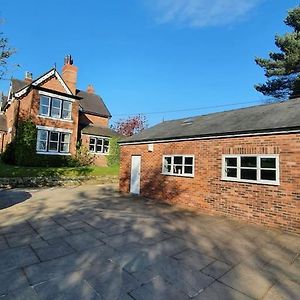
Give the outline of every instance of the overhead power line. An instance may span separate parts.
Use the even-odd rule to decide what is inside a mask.
[[[219,105],[208,106],[204,106],[196,108],[179,109],[175,110],[158,111],[146,112],[138,112],[126,114],[125,113],[119,114],[114,114],[114,118],[116,116],[124,116],[141,115],[145,115],[164,114],[170,113],[185,112],[189,112],[207,109],[220,108],[238,105],[255,104],[262,103],[262,100],[257,100],[255,101],[241,102],[231,103]]]

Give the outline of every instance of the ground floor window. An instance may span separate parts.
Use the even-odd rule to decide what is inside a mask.
[[[162,173],[166,175],[184,176],[188,176],[190,177],[194,176],[194,156],[192,155],[164,155],[163,158],[162,169]]]
[[[103,137],[90,137],[89,144],[89,151],[93,153],[106,154],[109,152],[109,138]]]
[[[37,138],[37,152],[65,153],[69,153],[70,143],[70,133],[46,130],[42,129],[38,129]]]
[[[279,184],[279,155],[223,155],[222,168],[222,179],[233,181],[250,182],[256,183],[273,184]]]

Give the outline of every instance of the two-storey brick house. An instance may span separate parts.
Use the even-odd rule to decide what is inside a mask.
[[[85,92],[77,88],[77,68],[73,63],[72,56],[66,56],[61,74],[54,68],[36,79],[32,79],[32,75],[27,72],[24,80],[12,79],[7,97],[3,96],[2,101],[0,119],[0,152],[3,152],[8,144],[14,139],[20,120],[26,119],[30,119],[36,124],[37,130],[37,137],[36,150],[38,154],[45,155],[75,155],[77,142],[81,140],[83,145],[87,147],[94,156],[96,165],[106,165],[106,160],[105,156],[109,151],[109,138],[118,134],[108,127],[111,115],[100,96],[96,95],[92,86],[90,84]]]

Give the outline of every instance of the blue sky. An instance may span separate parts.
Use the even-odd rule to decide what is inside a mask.
[[[115,0],[108,1],[86,0],[58,0],[46,1],[28,0],[19,2],[16,8],[16,1],[5,1],[0,8],[0,17],[5,20],[0,29],[9,39],[11,45],[18,50],[9,62],[11,71],[8,75],[23,79],[25,71],[31,71],[37,77],[56,65],[61,71],[64,56],[70,53],[79,69],[78,78],[78,88],[85,89],[89,83],[93,84],[97,93],[101,95],[113,115],[113,121],[133,113],[165,112],[146,115],[150,125],[166,120],[252,105],[263,101],[263,96],[254,90],[253,84],[264,81],[263,71],[254,63],[254,56],[266,56],[269,51],[274,49],[274,34],[288,31],[283,22],[288,10],[299,4],[298,0],[275,1],[271,0]],[[7,91],[9,81],[0,81],[0,90]],[[245,104],[228,105],[235,103]]]

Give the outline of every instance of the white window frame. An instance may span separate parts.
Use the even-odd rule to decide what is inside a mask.
[[[42,116],[49,116],[50,112],[51,102],[51,98],[47,96],[43,95],[42,94],[40,98],[40,102],[39,115]],[[45,98],[49,99],[48,100],[48,104],[47,106],[42,104],[42,97]],[[47,112],[46,114],[42,114],[41,108],[43,107],[47,107]]]
[[[174,154],[173,154],[169,155],[163,155],[162,160],[162,174],[165,175],[183,177],[194,177],[195,167],[195,156],[193,155]],[[182,162],[183,172],[184,172],[184,167],[187,166],[192,166],[192,173],[182,173],[183,174],[174,173],[174,157],[182,157],[183,164]],[[171,172],[165,172],[164,163],[165,165],[165,159],[168,157],[172,158],[171,159]],[[185,162],[185,158],[192,158],[193,160],[193,161],[192,165],[185,165],[184,160]]]
[[[62,155],[70,155],[71,132],[72,131],[68,130],[64,131],[63,129],[55,129],[41,126],[37,126],[37,129],[46,131],[47,135],[47,141],[45,140],[42,141],[46,141],[46,150],[39,149],[38,147],[39,141],[38,137],[40,136],[37,133],[37,141],[36,148],[37,154],[43,154]],[[57,150],[49,150],[49,146],[50,142],[51,132],[54,132],[58,134],[58,141]],[[63,142],[62,143],[61,138],[62,134],[68,134],[69,136],[69,143]],[[67,144],[68,146],[68,151],[61,151],[61,144]],[[55,142],[57,141],[53,141],[51,142]]]
[[[72,121],[72,114],[73,104],[74,100],[61,96],[49,93],[43,93],[40,93],[40,97],[39,104],[40,105],[39,112],[39,117],[52,119],[56,120],[67,121],[69,122]],[[46,114],[41,114],[41,98],[44,97],[49,99],[48,113]],[[53,116],[52,117],[52,113],[53,101],[54,99],[58,100],[60,104],[59,111],[59,117]],[[70,112],[70,116],[67,118],[63,118],[63,111],[68,111]],[[70,111],[65,109],[64,108],[64,104],[65,102],[69,102],[70,104]],[[58,108],[59,107],[55,108],[58,109]]]
[[[108,151],[106,152],[104,152],[104,140],[108,140],[108,141],[110,144],[110,139],[109,137],[97,136],[89,136],[89,152],[98,155],[108,155],[110,150],[110,148],[108,144]],[[98,151],[97,153],[97,142],[98,140],[102,140],[102,152]],[[92,144],[94,150],[90,150],[90,145],[91,147],[90,140],[93,139],[96,141],[94,142],[96,143]]]
[[[225,181],[229,181],[240,182],[260,184],[271,185],[279,185],[280,183],[280,170],[279,155],[277,154],[223,154],[222,157],[222,172],[221,179]],[[237,160],[237,166],[232,168],[236,168],[237,170],[237,177],[227,177],[226,174],[226,158],[236,158]],[[257,175],[257,180],[255,180],[241,179],[241,169],[256,169]],[[257,166],[255,167],[241,167],[241,158],[244,157],[256,157],[257,159]],[[261,170],[271,170],[275,171],[276,176],[276,180],[267,180],[261,179]],[[274,158],[275,160],[275,168],[262,168],[261,165],[261,159],[264,158]],[[231,168],[230,166],[228,167]]]
[[[42,130],[46,132],[47,138],[46,136],[46,140],[42,139],[43,140],[39,139],[39,131],[38,131],[37,135],[37,139],[36,150],[40,152],[47,152],[48,146],[48,137],[49,131],[42,129],[38,129],[41,130],[42,132]],[[38,146],[40,141],[46,142],[46,149],[40,149]]]

